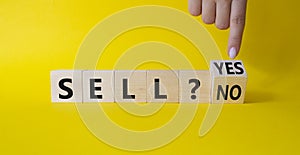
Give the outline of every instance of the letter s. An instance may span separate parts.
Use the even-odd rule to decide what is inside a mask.
[[[72,79],[68,78],[63,78],[65,79],[61,79],[59,82],[59,87],[63,90],[67,92],[67,93],[68,94],[64,95],[59,94],[59,98],[62,99],[68,99],[72,97],[73,96],[73,92],[72,89],[64,85],[64,83],[68,82],[71,83],[72,83]]]

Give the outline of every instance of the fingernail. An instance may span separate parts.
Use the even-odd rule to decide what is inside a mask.
[[[233,59],[235,58],[237,54],[236,49],[235,47],[232,47],[229,52],[229,56],[232,60]]]

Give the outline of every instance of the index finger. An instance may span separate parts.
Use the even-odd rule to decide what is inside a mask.
[[[239,52],[242,40],[243,31],[244,31],[245,22],[246,6],[247,0],[233,0],[231,4],[230,26],[230,32],[228,46],[228,54],[231,59],[235,58]]]

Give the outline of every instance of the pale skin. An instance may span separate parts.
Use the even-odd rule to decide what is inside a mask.
[[[245,19],[247,0],[188,0],[189,11],[192,15],[197,16],[202,15],[202,19],[204,23],[209,24],[215,24],[218,29],[224,30],[230,27],[230,31],[228,43],[228,55],[232,60],[237,56],[240,50],[245,23]]]

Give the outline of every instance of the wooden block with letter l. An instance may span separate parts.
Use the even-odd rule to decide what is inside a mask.
[[[83,82],[82,80],[83,88],[83,102],[114,102],[114,71],[110,70],[103,70],[99,71],[95,70],[91,70],[87,71],[83,71]]]
[[[82,102],[82,84],[81,86],[82,78],[82,71],[78,70],[58,70],[54,71],[51,71],[50,75],[51,81],[51,98],[52,102]]]
[[[146,88],[147,90],[146,83],[146,71],[138,70],[119,70],[115,71],[115,101],[118,102],[146,102]]]
[[[247,74],[243,64],[242,61],[236,60],[215,60],[217,61],[212,61],[210,62],[211,84],[211,103],[244,103],[244,99],[245,95],[247,80]]]
[[[211,89],[210,80],[210,72],[206,70],[180,70],[179,73],[179,98],[180,103],[210,103],[210,87]]]
[[[178,102],[179,100],[179,84],[178,71],[170,70],[148,70],[147,73],[147,102]]]

